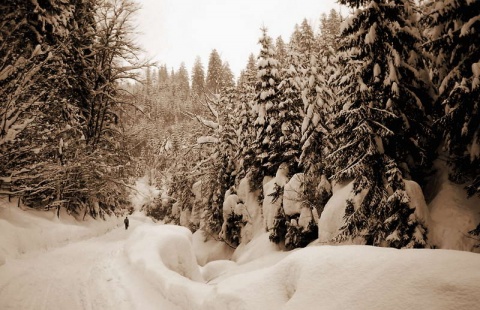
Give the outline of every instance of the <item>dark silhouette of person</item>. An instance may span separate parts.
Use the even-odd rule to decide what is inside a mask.
[[[129,226],[129,221],[128,216],[124,219],[125,229],[127,230]]]

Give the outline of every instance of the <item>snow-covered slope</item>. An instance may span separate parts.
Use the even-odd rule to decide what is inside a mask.
[[[24,254],[47,250],[56,247],[72,242],[104,234],[108,231],[122,224],[122,218],[108,217],[106,221],[100,220],[94,220],[87,216],[86,221],[77,221],[72,216],[62,213],[58,219],[55,210],[49,212],[18,208],[17,205],[17,200],[8,201],[7,197],[0,197],[0,266],[9,258],[14,258]]]

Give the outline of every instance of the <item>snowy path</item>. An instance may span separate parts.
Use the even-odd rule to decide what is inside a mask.
[[[14,309],[124,309],[179,309],[170,303],[143,278],[135,273],[134,269],[128,264],[124,250],[125,241],[131,231],[126,231],[121,227],[115,229],[104,235],[86,240],[69,244],[60,248],[33,255],[26,255],[18,259],[12,260],[0,266],[0,305],[1,310]]]

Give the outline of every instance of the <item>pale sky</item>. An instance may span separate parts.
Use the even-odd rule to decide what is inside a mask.
[[[258,54],[259,49],[258,40],[261,34],[260,28],[264,25],[268,28],[269,35],[276,39],[280,34],[287,43],[296,23],[300,24],[305,17],[310,22],[316,32],[319,24],[318,20],[322,13],[328,13],[333,8],[338,11],[340,7],[335,0],[136,0],[143,7],[138,14],[138,42],[147,52],[149,56],[160,64],[166,64],[170,68],[178,69],[183,60],[190,74],[196,55],[200,56],[206,73],[208,64],[209,55],[214,47],[218,51],[223,61],[228,61],[232,70],[236,77],[245,66],[250,53]],[[344,6],[341,12],[346,11]]]

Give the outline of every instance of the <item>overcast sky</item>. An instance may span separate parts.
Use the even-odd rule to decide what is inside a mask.
[[[236,77],[245,66],[250,53],[256,53],[260,50],[257,41],[261,34],[260,29],[265,24],[274,40],[280,34],[287,43],[296,23],[300,24],[305,17],[318,30],[318,20],[322,13],[327,13],[333,8],[339,11],[340,7],[335,0],[136,0],[141,4],[142,8],[138,14],[138,43],[147,51],[149,56],[160,64],[165,64],[170,68],[178,69],[180,62],[184,61],[190,74],[196,55],[200,56],[206,72],[209,55],[212,49],[216,48],[223,60],[228,61],[232,70]]]

